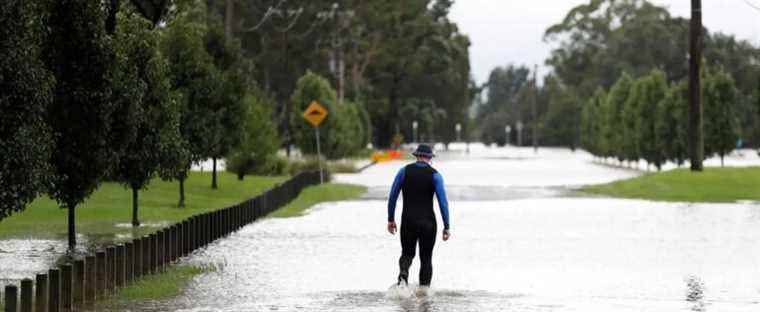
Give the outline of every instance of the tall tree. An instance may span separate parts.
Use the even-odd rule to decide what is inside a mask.
[[[664,135],[657,132],[657,125],[662,116],[658,114],[658,105],[665,97],[668,89],[664,71],[655,70],[641,79],[639,89],[640,94],[638,94],[636,107],[638,110],[636,119],[638,132],[638,145],[641,157],[647,161],[648,165],[654,165],[659,171],[662,165],[666,160],[664,153],[665,147],[662,140]]]
[[[608,113],[608,119],[607,123],[614,126],[615,130],[611,131],[610,136],[610,142],[615,142],[615,144],[611,145],[611,153],[617,157],[619,161],[625,160],[622,141],[624,142],[626,116],[624,114],[627,101],[631,94],[634,82],[633,78],[625,72],[611,88],[608,99],[610,109]]]
[[[581,146],[595,156],[602,156],[600,149],[600,143],[602,135],[601,129],[603,120],[601,110],[601,108],[607,100],[607,95],[603,89],[598,89],[594,94],[594,96],[583,106],[581,116]]]
[[[0,3],[0,61],[0,95],[0,143],[0,155],[3,155],[3,164],[0,169],[0,220],[13,213],[21,210],[47,188],[50,168],[49,159],[51,152],[51,132],[45,121],[47,108],[51,101],[54,82],[51,74],[40,60],[40,47],[43,27],[41,9],[38,2],[18,0],[8,0]]]
[[[640,152],[640,133],[639,125],[642,123],[638,120],[641,118],[639,105],[645,100],[645,92],[646,84],[645,77],[641,77],[634,82],[631,86],[630,93],[622,109],[622,115],[621,148],[621,155],[624,160],[631,162],[638,162],[642,156]]]
[[[658,122],[656,131],[661,137],[663,148],[663,152],[668,160],[672,160],[675,164],[679,166],[683,165],[688,156],[688,105],[687,101],[688,95],[688,84],[684,81],[671,86],[668,91],[665,98],[658,104]]]
[[[126,77],[133,83],[139,83],[142,88],[138,94],[129,94],[123,100],[132,102],[135,108],[132,116],[122,116],[134,119],[135,139],[126,147],[126,153],[121,157],[114,173],[116,179],[132,190],[132,226],[140,226],[138,215],[139,203],[138,197],[139,191],[145,188],[151,180],[161,172],[161,166],[166,164],[170,168],[177,165],[169,162],[178,161],[168,157],[182,152],[179,131],[179,108],[176,104],[178,99],[171,90],[167,69],[168,65],[158,50],[159,39],[157,30],[151,30],[149,22],[136,15],[129,7],[121,10],[118,17],[119,21],[116,35],[117,59],[122,62],[121,67],[127,73]],[[171,173],[162,177],[172,178]]]
[[[95,190],[105,175],[118,160],[119,152],[116,148],[126,144],[114,140],[121,135],[112,131],[112,123],[117,106],[111,100],[111,75],[110,68],[114,62],[111,40],[106,34],[104,25],[105,13],[100,3],[96,1],[74,0],[62,0],[52,2],[48,24],[50,32],[44,53],[45,61],[55,76],[57,83],[48,114],[48,123],[52,128],[54,140],[54,151],[51,161],[55,178],[49,195],[68,210],[69,247],[74,248],[76,244],[75,209],[81,203]]]
[[[181,136],[184,148],[187,152],[184,159],[178,159],[181,164],[177,169],[177,178],[179,182],[179,206],[184,208],[185,202],[184,184],[192,164],[207,159],[212,141],[211,130],[217,123],[216,115],[209,107],[208,103],[212,102],[217,91],[219,82],[211,57],[206,50],[204,42],[204,37],[207,30],[205,8],[203,1],[193,1],[179,8],[177,15],[167,26],[163,33],[162,50],[167,59],[169,66],[169,73],[172,90],[176,90],[181,96],[181,119],[179,124]]]
[[[721,70],[715,73],[710,73],[705,82],[704,92],[705,102],[705,154],[709,156],[716,154],[721,158],[721,166],[724,162],[724,157],[728,154],[736,147],[736,143],[738,139],[738,127],[736,111],[736,105],[738,98],[738,93],[734,81],[728,74]]]
[[[213,59],[216,87],[213,95],[206,104],[214,119],[210,126],[208,136],[207,157],[211,158],[213,163],[211,188],[218,189],[217,168],[217,160],[223,158],[228,155],[234,146],[238,144],[244,130],[244,124],[247,108],[243,98],[252,85],[247,78],[251,73],[250,66],[240,53],[240,49],[236,40],[226,38],[220,21],[211,20],[204,39],[207,52]]]
[[[248,94],[245,98],[245,102],[248,106],[248,111],[246,114],[245,132],[242,138],[226,159],[227,168],[237,173],[239,180],[243,180],[245,175],[254,172],[259,168],[263,168],[273,155],[275,155],[280,143],[271,111],[267,104],[252,94]]]

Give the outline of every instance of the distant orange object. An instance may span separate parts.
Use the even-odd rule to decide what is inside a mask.
[[[387,151],[377,151],[373,153],[370,157],[372,161],[379,162],[385,162],[390,161],[401,158],[403,154],[402,153],[401,151],[397,150],[389,150]]]

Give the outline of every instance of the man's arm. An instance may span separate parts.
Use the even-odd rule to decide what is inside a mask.
[[[442,176],[437,172],[433,175],[433,179],[435,187],[435,191],[439,205],[441,216],[443,220],[445,230],[449,230],[449,216],[448,203],[446,195]]]
[[[390,223],[395,221],[395,211],[397,200],[401,190],[401,186],[403,182],[405,174],[405,167],[402,167],[398,172],[396,176],[392,185],[389,197],[387,212],[388,210],[388,217],[387,221]]]

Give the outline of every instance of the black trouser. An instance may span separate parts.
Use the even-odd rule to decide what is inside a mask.
[[[436,238],[437,225],[435,219],[410,220],[402,220],[400,234],[402,249],[402,254],[399,260],[400,274],[404,279],[408,279],[409,272],[409,268],[415,255],[416,244],[419,242],[420,249],[420,262],[421,264],[419,276],[419,284],[425,286],[429,286],[432,278],[432,254]]]

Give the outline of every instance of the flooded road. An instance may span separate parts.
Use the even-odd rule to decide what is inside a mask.
[[[588,154],[546,149],[534,157],[532,150],[500,149],[473,149],[472,153],[450,152],[435,160],[434,166],[442,173],[449,190],[453,239],[447,242],[437,241],[433,262],[433,287],[428,295],[420,297],[390,288],[395,280],[400,246],[397,237],[385,233],[386,194],[395,172],[404,162],[380,164],[356,175],[337,175],[337,181],[370,185],[370,191],[363,200],[316,205],[306,216],[289,219],[264,219],[188,257],[187,263],[216,267],[216,271],[197,276],[178,298],[121,306],[125,310],[160,311],[516,311],[760,311],[760,204],[685,204],[581,197],[569,191],[575,186],[591,183],[602,183],[637,175],[635,171],[609,168],[591,164]],[[416,283],[419,263],[415,258],[409,282]]]

